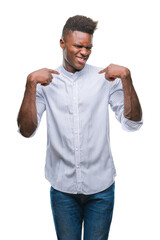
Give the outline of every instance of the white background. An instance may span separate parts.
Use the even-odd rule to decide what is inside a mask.
[[[96,66],[107,67],[110,62],[128,67],[131,71],[133,82],[139,97],[143,110],[144,125],[138,132],[130,133],[123,131],[111,111],[110,118],[111,145],[117,172],[116,183],[116,199],[113,219],[110,234],[110,240],[141,240],[160,239],[159,225],[160,219],[160,197],[159,193],[160,171],[159,137],[160,133],[159,123],[160,119],[159,108],[159,64],[160,46],[159,24],[160,20],[158,0],[133,0],[107,0],[91,1],[83,0],[79,1],[71,0],[66,1],[40,0],[7,0],[1,3],[0,10],[1,35],[0,52],[1,63],[0,68],[1,73],[0,108],[1,112],[0,123],[1,150],[0,163],[0,238],[4,240],[14,239],[19,240],[38,239],[54,240],[56,236],[51,212],[49,192],[50,185],[44,176],[44,171],[46,144],[46,124],[44,115],[39,129],[36,135],[30,139],[23,138],[17,131],[16,119],[23,95],[25,87],[26,78],[29,73],[42,67],[55,68],[62,63],[62,54],[59,44],[62,28],[66,20],[71,16],[78,14],[85,15],[99,21],[98,28],[94,36],[94,48],[88,63]]]

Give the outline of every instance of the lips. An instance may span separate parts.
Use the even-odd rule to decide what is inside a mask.
[[[87,62],[87,57],[77,57],[79,63],[81,64],[85,64],[86,60]]]

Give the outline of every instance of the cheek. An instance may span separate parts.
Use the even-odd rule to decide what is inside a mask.
[[[69,51],[66,53],[66,57],[71,61],[74,60],[76,53],[73,51]]]

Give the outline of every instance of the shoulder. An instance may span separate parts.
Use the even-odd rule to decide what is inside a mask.
[[[55,67],[55,71],[61,72],[62,66],[61,64],[60,67],[59,65],[56,69]]]
[[[86,67],[88,71],[96,72],[97,73],[103,69],[102,67],[98,67],[93,65],[86,64]]]
[[[85,69],[86,67],[85,73],[91,76],[92,76],[97,79],[105,79],[105,74],[99,74],[100,70],[104,69],[103,68],[92,65],[86,64],[86,65]]]
[[[100,74],[98,73],[104,68],[100,67],[99,67],[87,64],[86,69],[88,70],[84,72],[88,73],[87,74],[89,78],[92,78],[92,81],[95,81],[99,83],[102,82],[100,83],[104,84],[102,83],[107,84],[107,82],[105,78],[105,74],[104,73]]]

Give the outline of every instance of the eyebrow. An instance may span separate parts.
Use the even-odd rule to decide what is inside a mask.
[[[74,43],[73,46],[76,46],[82,48],[80,47],[91,48],[94,46],[92,44],[88,46],[86,46],[86,47],[80,44],[76,43]]]

